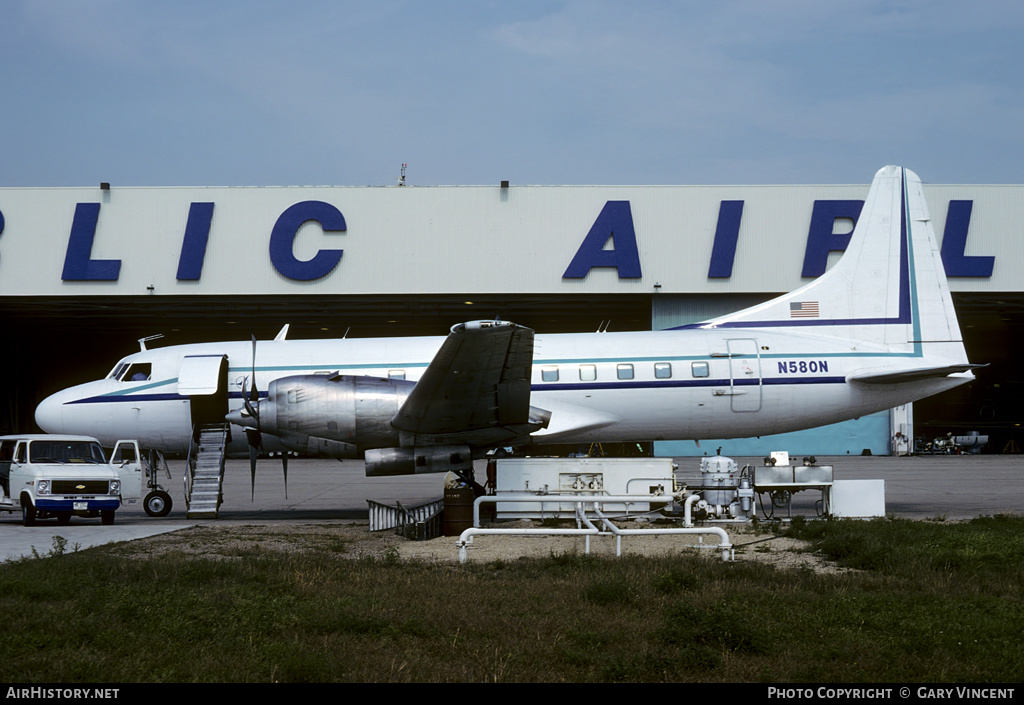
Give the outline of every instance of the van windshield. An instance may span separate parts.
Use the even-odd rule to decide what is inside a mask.
[[[103,453],[99,443],[88,441],[73,441],[37,440],[31,442],[29,450],[29,463],[46,463],[50,462],[69,463],[106,463]]]

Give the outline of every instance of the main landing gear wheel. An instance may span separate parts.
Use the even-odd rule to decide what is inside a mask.
[[[171,511],[172,505],[172,500],[168,493],[161,490],[150,492],[144,499],[144,509],[147,515],[154,517],[164,517]]]

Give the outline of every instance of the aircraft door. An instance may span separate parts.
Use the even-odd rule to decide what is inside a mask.
[[[729,356],[730,374],[730,389],[731,409],[735,412],[755,412],[760,410],[762,401],[762,389],[761,364],[758,345],[756,339],[729,339],[727,343]]]
[[[227,355],[208,355],[206,356],[187,356],[183,359],[178,378],[178,394],[184,396],[188,396],[190,400],[191,421],[194,428],[207,424],[224,423],[228,408],[228,386],[227,382],[228,364]]]

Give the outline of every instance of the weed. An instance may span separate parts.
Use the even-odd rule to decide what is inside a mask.
[[[652,583],[654,588],[658,591],[663,593],[670,594],[682,591],[691,591],[699,588],[701,583],[700,579],[695,574],[692,570],[673,568],[655,577]]]
[[[679,603],[672,605],[666,610],[663,626],[656,631],[657,638],[667,643],[691,647],[707,647],[722,652],[733,651],[749,654],[763,653],[768,649],[769,639],[745,617],[746,611],[727,602],[723,602],[700,610],[689,603]]]
[[[700,556],[599,558],[575,553],[459,567],[397,560],[397,553],[356,561],[330,551],[298,552],[285,541],[266,541],[246,560],[171,554],[125,561],[115,546],[73,551],[58,541],[47,555],[0,565],[0,596],[13,638],[0,643],[0,656],[10,681],[86,682],[95,679],[126,682],[243,681],[573,681],[970,682],[1015,680],[1024,668],[1024,597],[1024,519],[994,515],[969,522],[811,521],[786,528],[842,561],[867,568],[836,575],[775,568],[757,561],[726,563]]]
[[[34,545],[30,547],[32,556],[35,559],[55,557],[61,556],[67,553],[68,545],[67,539],[59,535],[52,536],[51,550],[44,554],[40,554]],[[77,552],[80,548],[80,543],[75,543],[72,547],[72,552]]]
[[[571,568],[588,570],[593,568],[601,561],[592,554],[582,554],[566,552],[558,553],[552,552],[547,563],[548,567],[555,568]]]
[[[583,595],[588,602],[602,607],[613,606],[625,607],[633,601],[633,596],[629,585],[623,579],[600,579],[593,582],[584,590]]]

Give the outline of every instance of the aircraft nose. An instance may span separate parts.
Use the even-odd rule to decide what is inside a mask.
[[[35,420],[37,425],[47,433],[64,433],[63,415],[64,397],[64,392],[59,392],[44,399],[37,407],[35,414]]]

